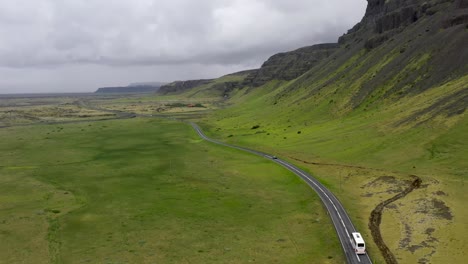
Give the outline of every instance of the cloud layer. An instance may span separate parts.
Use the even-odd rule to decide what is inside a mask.
[[[180,72],[179,68],[197,75],[190,67],[207,70],[200,75],[216,75],[228,70],[256,67],[271,54],[317,43],[334,41],[349,28],[361,19],[367,2],[360,0],[169,0],[0,0],[0,33],[3,37],[0,43],[0,92],[15,85],[13,78],[2,78],[8,72],[15,72],[12,76],[31,73],[31,82],[41,76],[41,72],[48,71],[50,83],[54,83],[54,72],[67,71],[78,68],[85,73],[88,65],[98,79],[97,70],[121,72],[123,68],[130,72],[147,68],[165,72],[161,77],[155,72],[152,81],[170,76],[175,79],[192,76]],[[136,72],[125,80],[138,81],[142,76]],[[104,77],[95,84],[112,80]]]

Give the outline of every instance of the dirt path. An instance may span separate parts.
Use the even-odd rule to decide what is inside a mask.
[[[387,264],[397,264],[398,262],[393,254],[387,246],[384,241],[381,234],[380,227],[382,216],[383,211],[386,206],[404,197],[415,189],[420,188],[422,181],[418,176],[412,175],[413,179],[414,179],[409,187],[402,192],[396,195],[391,198],[384,201],[377,205],[376,207],[371,213],[369,220],[369,226],[374,241],[378,247],[382,254]]]

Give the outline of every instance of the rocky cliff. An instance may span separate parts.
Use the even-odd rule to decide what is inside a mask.
[[[466,9],[468,4],[468,0],[434,0],[430,1],[414,0],[369,0],[368,6],[363,20],[359,23],[344,36],[340,38],[339,42],[343,43],[358,36],[366,38],[366,48],[372,49],[381,44],[395,35],[402,32],[403,30],[416,22],[430,18],[438,27],[447,28],[466,23],[468,22]],[[433,16],[438,13],[443,16]]]
[[[293,80],[306,72],[313,67],[319,62],[326,58],[327,58],[337,50],[339,46],[338,44],[321,44],[302,48],[293,51],[277,54],[272,56],[263,64],[259,70],[251,73],[244,81],[244,85],[250,85],[256,87],[260,86],[271,80]]]

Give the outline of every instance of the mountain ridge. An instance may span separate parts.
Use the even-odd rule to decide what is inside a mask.
[[[333,94],[347,95],[346,102],[342,102],[339,111],[348,112],[363,106],[370,105],[389,99],[395,101],[404,96],[418,94],[428,89],[459,78],[468,74],[468,50],[464,48],[468,40],[468,7],[468,0],[434,0],[430,1],[416,0],[407,1],[399,0],[368,0],[368,5],[363,19],[338,39],[338,43],[319,44],[273,55],[261,67],[247,75],[238,88],[259,87],[273,80],[292,81],[278,96],[276,101],[286,98],[296,90],[305,88],[309,90],[305,97],[315,96],[328,87],[335,87]],[[198,86],[193,85],[184,89],[189,90]],[[171,94],[171,89],[166,89],[165,94]],[[461,112],[461,108],[453,112]]]
[[[167,83],[161,82],[143,82],[139,83],[132,83],[126,86],[105,87],[101,87],[96,90],[95,93],[99,94],[106,93],[153,93],[157,92],[160,88],[162,86],[166,84]]]

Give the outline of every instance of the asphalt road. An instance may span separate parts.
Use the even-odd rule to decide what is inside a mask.
[[[294,173],[305,181],[310,187],[316,191],[328,211],[339,238],[348,263],[372,263],[368,254],[359,255],[355,254],[354,250],[351,243],[351,232],[357,232],[348,215],[338,199],[326,188],[312,176],[291,164],[279,158],[276,158],[272,155],[250,149],[228,144],[209,138],[204,134],[199,126],[194,123],[190,123],[199,135],[201,137],[206,140],[214,143],[248,152],[268,159],[284,167]]]

